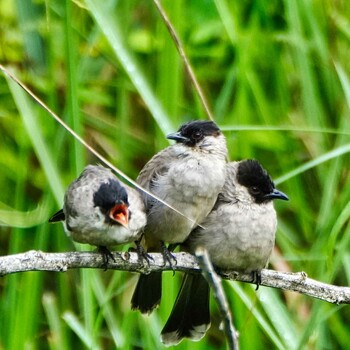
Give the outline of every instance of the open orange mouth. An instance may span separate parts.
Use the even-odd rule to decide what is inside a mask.
[[[128,207],[124,204],[117,204],[109,210],[109,217],[113,220],[117,222],[127,228],[128,226],[128,215],[129,217]]]

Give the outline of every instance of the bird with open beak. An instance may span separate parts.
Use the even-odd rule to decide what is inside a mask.
[[[105,268],[108,261],[108,256],[112,256],[107,247],[117,245],[129,243],[139,240],[140,237],[146,224],[146,219],[145,208],[139,192],[123,183],[111,172],[111,170],[100,165],[88,165],[77,179],[72,182],[65,193],[64,204],[63,208],[50,218],[49,222],[54,222],[63,221],[66,233],[75,241],[81,243],[86,243],[97,246],[104,255],[104,262]]]

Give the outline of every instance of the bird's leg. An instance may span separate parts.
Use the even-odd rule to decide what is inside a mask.
[[[162,243],[161,241],[161,251],[163,256],[164,262],[164,267],[166,264],[166,262],[168,262],[173,271],[173,275],[175,274],[174,265],[176,265],[177,263],[177,261],[175,257],[171,252],[166,246],[163,241]],[[174,260],[174,264],[173,263]]]
[[[138,261],[142,263],[144,259],[147,263],[149,267],[149,262],[150,260],[154,261],[153,257],[148,254],[146,250],[141,243],[142,237],[141,235],[141,238],[136,241],[135,240],[136,247],[136,251],[138,255]]]
[[[261,283],[261,270],[256,270],[252,272],[252,283],[256,284],[256,290],[255,288],[256,292],[258,290]]]
[[[105,246],[100,246],[99,245],[98,250],[102,255],[103,261],[102,266],[106,272],[108,265],[109,259],[111,259],[115,262],[114,256],[113,255],[109,249]]]

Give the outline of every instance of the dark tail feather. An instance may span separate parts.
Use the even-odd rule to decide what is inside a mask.
[[[184,338],[188,338],[194,341],[198,341],[203,337],[210,326],[209,295],[210,292],[208,283],[201,274],[186,274],[184,278],[179,292],[173,308],[168,320],[161,333],[161,341],[167,346],[176,345]]]
[[[65,219],[65,215],[63,211],[63,209],[60,210],[53,215],[48,221],[50,223],[58,222],[60,221],[64,221]]]
[[[142,313],[145,314],[145,313],[149,314],[160,304],[162,289],[162,272],[154,272],[147,275],[140,274],[140,276],[133,295],[131,301],[131,308],[134,310],[138,310]]]

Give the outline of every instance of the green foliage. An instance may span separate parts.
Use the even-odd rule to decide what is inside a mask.
[[[240,1],[163,0],[162,3],[182,42],[217,121],[227,136],[230,159],[255,158],[260,160],[291,199],[289,203],[276,203],[279,219],[276,250],[271,260],[272,267],[279,270],[304,271],[312,278],[339,285],[349,285],[350,275],[349,241],[350,237],[350,175],[348,169],[350,146],[350,69],[348,64],[350,33],[350,7],[349,2],[272,0]],[[207,117],[187,74],[174,43],[152,1],[127,0],[103,1],[94,0],[76,1],[18,0],[0,3],[1,35],[0,62],[9,68],[38,96],[82,137],[120,169],[133,178],[152,155],[168,144],[163,134],[175,130],[184,121]],[[130,299],[137,276],[122,272],[81,270],[61,274],[36,272],[6,276],[0,280],[0,349],[70,349],[74,348],[107,349],[163,349],[158,337],[177,294],[178,278],[165,273],[164,296],[161,307],[148,318],[130,310]],[[53,252],[73,250],[74,246],[65,235],[61,226],[49,225],[46,219],[62,205],[64,189],[86,164],[97,161],[65,130],[27,94],[2,74],[0,78],[1,171],[0,182],[0,255],[36,249]],[[261,287],[257,294],[251,286],[240,283],[226,283],[225,287],[229,297],[242,349],[329,349],[346,348],[350,342],[348,306],[337,306],[292,293]],[[216,306],[212,304],[213,326],[204,339],[198,343],[182,342],[177,349],[225,349],[224,337],[219,328]],[[89,249],[79,244],[78,249]]]

